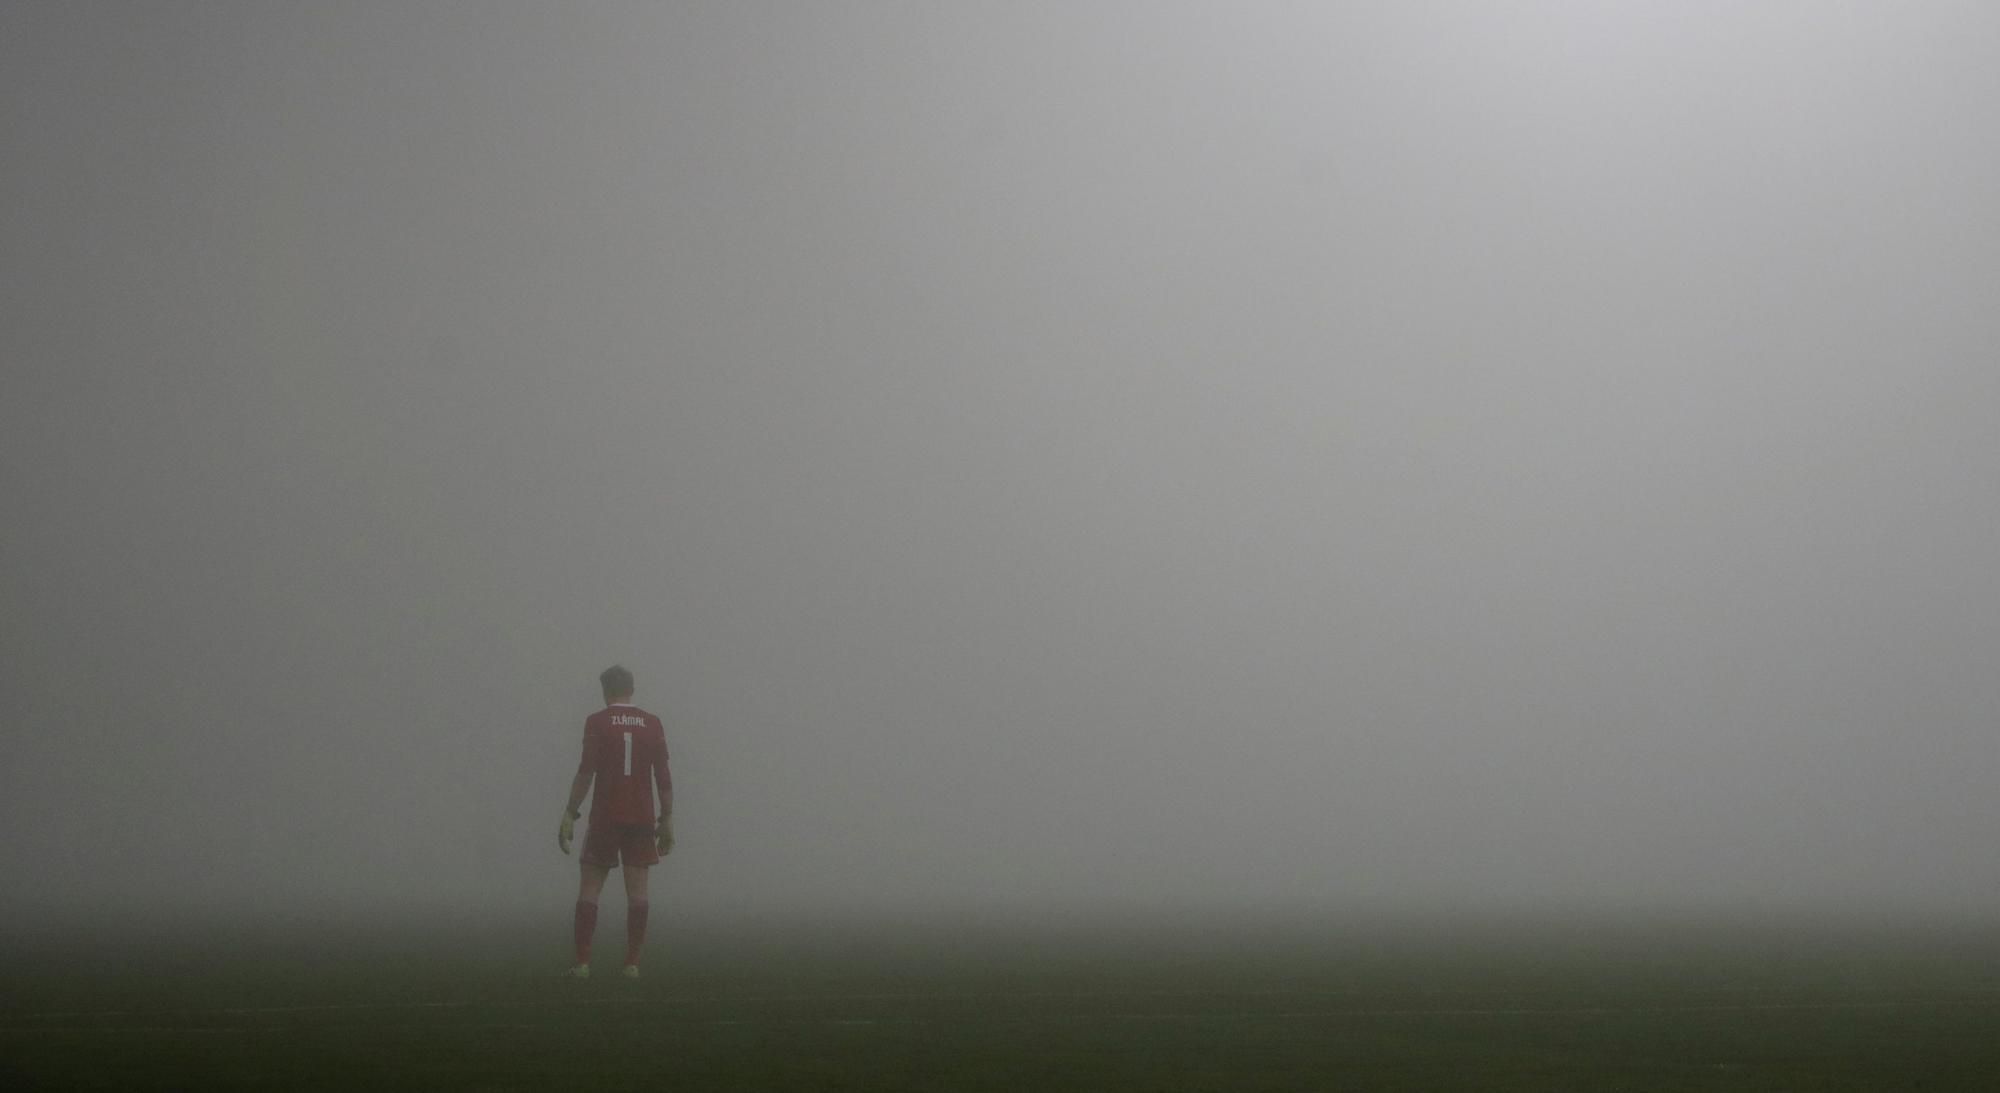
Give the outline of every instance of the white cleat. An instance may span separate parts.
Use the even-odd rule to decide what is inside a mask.
[[[627,979],[636,979],[640,978],[640,973],[637,965],[625,965],[622,970],[623,977]]]
[[[562,974],[562,978],[582,980],[588,979],[590,975],[590,967],[586,964],[579,964],[570,968]]]

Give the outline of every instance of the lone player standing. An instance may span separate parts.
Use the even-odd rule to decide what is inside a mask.
[[[630,670],[616,665],[599,674],[606,707],[586,718],[581,758],[559,826],[558,845],[568,855],[582,799],[595,788],[581,856],[581,873],[574,920],[576,962],[566,975],[587,979],[599,895],[611,868],[621,864],[627,903],[627,945],[623,975],[636,979],[649,909],[647,890],[648,868],[672,850],[672,787],[662,723],[656,716],[630,703],[635,684]],[[653,792],[657,784],[659,798],[657,822]]]

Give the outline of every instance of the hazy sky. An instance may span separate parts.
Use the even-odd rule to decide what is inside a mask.
[[[574,872],[553,834],[598,669],[622,660],[670,729],[681,836],[654,901],[708,911],[994,908],[2000,908],[2000,19],[1983,3],[1395,3],[1372,4],[7,4],[0,8],[0,641],[0,914],[90,908],[568,907]]]

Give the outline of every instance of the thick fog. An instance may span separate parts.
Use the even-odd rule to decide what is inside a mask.
[[[622,661],[669,728],[680,844],[652,885],[669,914],[1622,909],[1991,913],[2000,902],[2000,117],[2000,18],[1979,3],[1412,4],[9,4],[0,10],[0,500],[4,500],[0,915],[167,909],[259,914],[568,909],[575,874],[554,833],[600,668]]]

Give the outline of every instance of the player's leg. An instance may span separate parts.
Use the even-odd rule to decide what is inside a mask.
[[[636,977],[640,953],[644,942],[649,912],[648,885],[649,865],[628,863],[623,866],[622,874],[627,904],[627,947],[625,959],[625,974],[629,977]]]
[[[608,867],[585,860],[580,866],[580,880],[574,912],[573,929],[576,957],[576,963],[572,970],[572,975],[585,976],[590,962],[591,943],[596,923],[599,897],[609,873]]]

